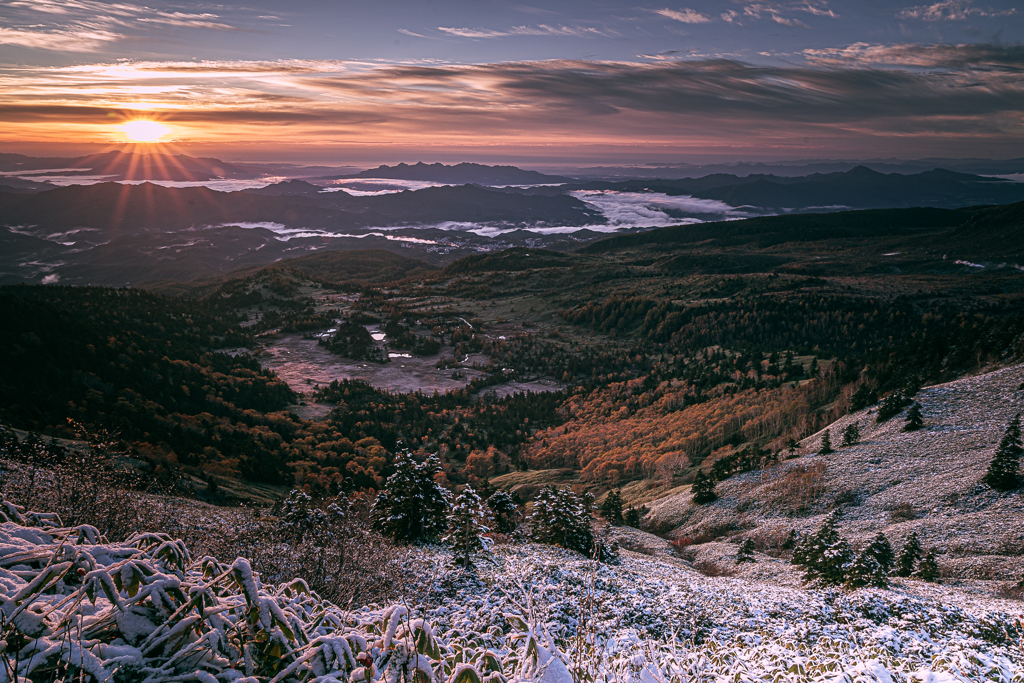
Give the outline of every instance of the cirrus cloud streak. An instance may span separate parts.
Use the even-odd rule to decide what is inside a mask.
[[[181,138],[217,142],[250,136],[276,143],[371,143],[387,140],[437,144],[613,144],[680,149],[750,146],[799,146],[804,139],[825,139],[864,151],[901,149],[933,157],[958,145],[992,142],[1007,153],[1024,155],[1024,143],[1007,144],[1007,140],[1024,140],[1024,54],[1022,46],[878,45],[857,44],[832,50],[806,50],[804,65],[766,66],[725,59],[690,59],[651,63],[565,60],[459,65],[401,64],[336,61],[227,62],[150,62],[0,69],[0,118],[10,123],[10,135],[22,139],[45,139],[70,131],[108,140],[111,125],[140,110],[173,126]]]

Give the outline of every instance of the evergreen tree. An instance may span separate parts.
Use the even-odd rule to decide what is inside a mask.
[[[890,544],[883,533],[879,533],[872,541],[860,554],[850,568],[847,582],[847,586],[854,587],[869,586],[883,588],[888,586],[889,580],[889,573],[895,558]]]
[[[891,571],[895,565],[896,557],[893,549],[889,541],[883,533],[879,532],[866,549],[875,557],[887,573]]]
[[[1021,416],[1019,412],[1009,423],[983,480],[991,488],[1001,491],[1008,491],[1016,489],[1019,484],[1018,472],[1024,447],[1022,447],[1021,426]]]
[[[691,487],[691,491],[693,495],[693,502],[700,505],[712,502],[718,497],[714,490],[716,483],[714,479],[705,475],[702,470],[698,470],[696,474]]]
[[[850,423],[845,429],[843,433],[843,446],[852,446],[857,444],[860,439],[860,434],[858,425],[855,423]]]
[[[866,547],[849,567],[846,580],[846,585],[853,588],[868,586],[883,588],[888,587],[888,574],[874,555]]]
[[[736,564],[749,563],[755,563],[756,561],[754,554],[754,544],[752,540],[748,538],[741,545],[737,552]]]
[[[624,524],[630,527],[639,529],[641,526],[641,514],[639,510],[631,506],[624,512]]]
[[[422,463],[418,463],[408,452],[398,455],[395,463],[396,471],[387,480],[384,488],[378,495],[373,507],[374,526],[383,533],[399,541],[410,542],[438,536],[445,531],[447,522],[446,518],[450,493],[433,479],[441,470],[439,461],[435,455],[431,455]]]
[[[587,555],[591,552],[594,542],[594,537],[590,522],[590,515],[584,500],[568,487],[559,488],[548,486],[541,489],[536,497],[530,518],[530,533],[532,540],[558,546]]]
[[[790,530],[786,537],[781,544],[781,548],[784,550],[791,550],[795,548],[801,539],[795,529],[790,529]]]
[[[498,490],[487,499],[487,504],[493,514],[497,530],[501,533],[507,534],[515,531],[519,517],[519,507],[512,495],[505,491]]]
[[[921,557],[922,548],[918,536],[916,532],[912,532],[910,536],[905,543],[898,558],[896,574],[901,577],[908,577],[912,575]]]
[[[456,498],[447,517],[448,525],[448,534],[441,540],[451,546],[454,552],[456,564],[464,568],[473,567],[471,557],[475,553],[487,550],[493,541],[485,536],[491,529],[487,526],[489,514],[481,499],[468,484]]]
[[[882,404],[879,408],[876,420],[879,423],[883,423],[894,417],[900,413],[904,406],[906,406],[909,400],[906,394],[903,390],[898,390],[893,392],[882,401]]]
[[[851,398],[851,410],[858,411],[875,404],[878,402],[878,396],[876,391],[872,389],[871,390],[866,383],[861,385]]]
[[[940,572],[936,558],[933,550],[929,550],[921,560],[916,571],[912,576],[928,582],[936,582],[940,576]]]
[[[606,496],[600,508],[602,516],[609,522],[614,525],[621,525],[623,521],[622,499],[619,490],[610,490]]]
[[[855,561],[856,555],[853,549],[845,538],[840,537],[831,547],[827,548],[820,558],[818,564],[814,569],[813,582],[818,585],[829,586],[836,586],[845,583],[851,567]]]
[[[924,427],[924,422],[919,403],[915,402],[908,411],[906,424],[903,429],[904,432],[916,431]]]
[[[804,581],[820,585],[839,585],[844,583],[849,565],[853,563],[855,555],[848,542],[840,536],[836,528],[840,517],[838,509],[828,516],[822,526],[815,534],[805,537],[795,548],[791,562],[804,568]]]
[[[830,454],[834,452],[831,443],[830,431],[826,429],[822,438],[821,445],[818,454],[821,455],[826,455]]]
[[[301,543],[307,536],[324,527],[328,524],[328,516],[324,511],[315,506],[312,497],[300,490],[292,490],[289,495],[282,503],[280,523],[282,533],[288,538]]]

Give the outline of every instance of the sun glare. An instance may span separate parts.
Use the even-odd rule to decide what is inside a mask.
[[[135,142],[153,142],[157,141],[171,132],[170,128],[158,122],[147,120],[135,120],[124,123],[121,127],[129,139]]]

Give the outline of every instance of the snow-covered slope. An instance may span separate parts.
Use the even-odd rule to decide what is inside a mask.
[[[1024,364],[923,389],[914,397],[921,405],[926,427],[915,432],[903,432],[905,413],[882,424],[876,423],[877,407],[850,414],[828,427],[835,453],[817,456],[824,430],[803,440],[797,458],[783,461],[779,466],[730,478],[717,486],[718,502],[696,507],[688,490],[649,504],[651,520],[679,527],[675,533],[680,536],[703,532],[720,535],[752,536],[769,544],[781,539],[790,528],[804,530],[818,527],[825,513],[837,506],[843,509],[842,533],[857,543],[881,530],[897,545],[913,531],[917,531],[926,547],[934,547],[940,554],[940,565],[948,575],[984,579],[1024,578],[1024,491],[999,493],[980,483],[1009,419],[1024,409]],[[852,422],[858,425],[862,440],[855,446],[841,447],[843,430]]]
[[[164,535],[139,533],[122,543],[107,543],[92,526],[62,527],[54,516],[29,513],[2,502],[0,529],[0,599],[3,611],[0,682],[16,669],[20,680],[144,681],[257,682],[447,681],[453,683],[612,681],[627,683],[666,683],[736,681],[853,681],[892,683],[983,681],[1019,683],[1024,679],[1024,614],[1020,602],[982,598],[956,589],[901,580],[890,590],[822,591],[779,585],[784,566],[761,557],[755,567],[769,565],[776,578],[762,582],[753,567],[738,578],[707,578],[674,561],[623,551],[619,566],[600,565],[577,554],[546,546],[507,543],[479,561],[475,573],[456,569],[447,550],[421,548],[408,568],[420,585],[396,606],[343,609],[322,600],[298,580],[275,586],[263,581],[241,557],[229,565],[208,557],[194,560],[183,543]]]

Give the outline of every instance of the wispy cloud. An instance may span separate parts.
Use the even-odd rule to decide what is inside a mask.
[[[152,28],[165,27],[217,30],[236,30],[235,26],[223,21],[219,15],[208,12],[169,11],[128,3],[107,3],[94,0],[10,0],[5,3],[9,13],[5,18],[6,26],[0,28],[0,44],[14,45],[46,50],[83,53],[103,51],[111,44]]]
[[[774,22],[779,24],[791,27],[810,28],[806,23],[794,18],[788,18],[775,14],[771,17]]]
[[[16,29],[0,27],[0,45],[11,45],[55,51],[86,53],[98,51],[106,45],[124,37],[123,35],[100,26],[89,26],[80,24],[71,28],[60,30],[48,30]]]
[[[438,30],[452,36],[476,39],[488,39],[515,36],[564,36],[587,37],[600,36],[605,37],[617,35],[617,32],[606,28],[600,29],[594,27],[578,26],[554,26],[543,24],[532,26],[515,26],[505,30],[495,30],[479,28],[438,27]]]
[[[972,17],[993,17],[1010,16],[1017,12],[1016,8],[1001,10],[977,7],[969,0],[945,0],[929,5],[923,5],[906,8],[897,14],[898,19],[916,19],[926,21],[947,21],[966,20]]]
[[[423,38],[428,38],[428,36],[414,32],[410,30],[403,28],[396,30],[402,34],[414,37]]]
[[[807,49],[802,52],[811,64],[833,67],[874,66],[920,67],[954,69],[969,73],[979,70],[998,73],[1024,87],[1024,78],[1019,78],[1019,73],[1024,71],[1024,45],[965,44],[957,45],[942,44],[924,45],[911,43],[887,45],[865,43],[861,42],[843,48]]]
[[[805,51],[806,65],[765,66],[689,54],[684,61],[669,53],[651,56],[652,62],[558,60],[466,65],[386,64],[338,61],[113,63],[50,68],[0,67],[0,118],[21,137],[72,129],[98,137],[111,128],[110,112],[128,112],[141,106],[185,137],[213,140],[282,138],[295,143],[360,142],[385,139],[446,146],[465,139],[488,144],[606,144],[665,144],[692,139],[739,147],[813,135],[883,146],[882,140],[921,145],[920,154],[932,153],[939,141],[1020,140],[1011,153],[1024,153],[1024,46],[858,45]]]
[[[711,21],[711,18],[692,9],[686,8],[676,10],[665,8],[666,9],[653,10],[654,13],[670,19],[684,23],[693,24],[707,23]]]
[[[781,2],[765,1],[748,2],[743,9],[742,16],[747,18],[754,19],[768,18],[778,24],[795,27],[810,28],[805,23],[791,16],[796,13],[803,13],[819,17],[839,18],[838,14],[828,7],[828,0],[804,0],[802,1],[785,1]],[[723,20],[736,23],[741,14],[733,9],[722,14]]]

